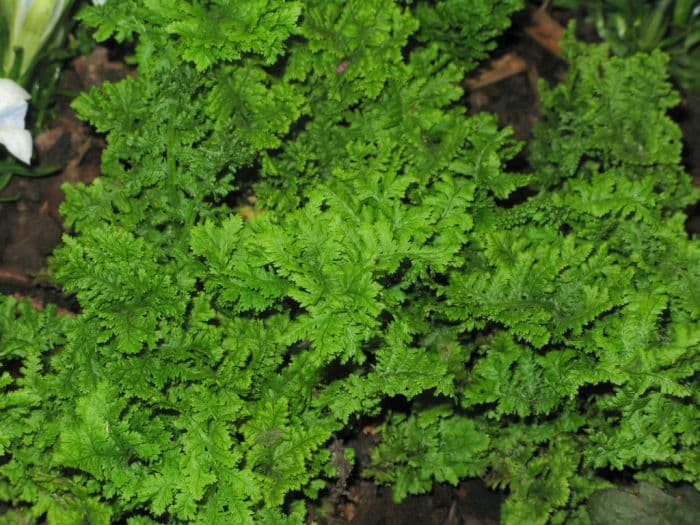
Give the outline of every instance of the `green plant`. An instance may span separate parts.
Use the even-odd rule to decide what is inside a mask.
[[[582,2],[578,0],[557,0],[555,4],[570,8],[579,7],[585,10],[594,23],[601,38],[610,45],[613,52],[620,56],[629,56],[638,52],[650,52],[656,49],[663,50],[670,55],[669,70],[676,81],[684,88],[696,91],[700,90],[700,33],[700,5],[694,0],[598,0]]]
[[[471,0],[439,0],[426,2],[412,2],[415,6],[415,13],[421,28],[416,36],[419,42],[437,44],[451,57],[459,62],[466,69],[471,69],[476,65],[478,60],[486,58],[486,53],[496,47],[492,39],[500,35],[510,24],[510,14],[522,6],[522,0],[497,0],[490,2],[475,2]]]
[[[684,235],[682,208],[698,198],[680,164],[679,132],[664,112],[678,100],[665,79],[665,57],[659,53],[607,60],[607,49],[568,43],[573,70],[567,83],[544,94],[544,120],[531,147],[532,174],[510,173],[504,166],[521,148],[489,115],[466,116],[460,85],[465,72],[450,45],[422,37],[414,13],[391,0],[163,3],[128,0],[85,11],[82,16],[100,40],[111,36],[133,44],[139,74],[81,95],[73,106],[107,136],[102,176],[89,186],[65,187],[64,219],[74,230],[52,260],[53,275],[82,305],[76,318],[56,318],[5,298],[0,323],[0,360],[11,369],[0,392],[0,441],[7,459],[0,467],[0,500],[12,503],[6,519],[31,521],[45,514],[53,523],[302,523],[306,498],[314,498],[336,472],[331,440],[363,414],[381,419],[382,440],[367,473],[395,485],[395,496],[427,490],[433,482],[480,475],[511,491],[504,513],[506,523],[540,523],[586,516],[586,499],[597,488],[610,486],[600,470],[626,468],[651,481],[697,481],[699,469],[693,423],[697,417],[699,247]],[[474,64],[508,14],[505,10],[479,28],[464,64]],[[261,208],[246,222],[229,207],[252,188]],[[382,401],[403,397],[412,409],[407,413],[388,412]],[[644,126],[627,137],[625,114]],[[219,21],[220,34],[210,33],[212,19]]]
[[[454,323],[438,341],[444,353],[462,352],[454,369],[456,402],[438,410],[421,398],[407,416],[394,414],[380,430],[390,438],[378,446],[369,474],[398,484],[398,495],[426,490],[434,479],[452,481],[458,476],[479,474],[511,492],[501,514],[506,523],[588,522],[585,508],[577,506],[596,490],[609,485],[601,471],[629,471],[638,479],[675,482],[685,480],[698,484],[700,463],[697,451],[700,280],[698,243],[687,241],[682,210],[698,196],[680,165],[680,131],[664,113],[679,100],[665,79],[666,57],[659,52],[612,59],[606,46],[586,47],[569,39],[564,43],[571,66],[566,81],[551,90],[543,88],[543,114],[530,145],[533,195],[513,207],[485,209],[475,216],[476,229],[463,263],[440,292],[445,320]],[[454,427],[468,437],[469,448],[455,446]],[[417,447],[406,435],[421,441]]]

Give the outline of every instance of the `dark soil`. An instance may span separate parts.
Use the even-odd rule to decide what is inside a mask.
[[[362,466],[368,462],[371,449],[376,445],[377,439],[372,425],[358,424],[358,430],[344,444],[340,439],[330,445],[331,452],[342,451],[342,447],[353,447],[356,455],[356,465],[335,465],[339,476],[334,486],[330,487],[329,493],[318,503],[310,504],[307,522],[325,525],[498,525],[500,508],[504,494],[488,489],[482,480],[467,480],[455,487],[443,484],[436,485],[430,493],[406,498],[403,502],[397,504],[392,499],[391,489],[360,478],[357,474],[362,471]]]
[[[64,196],[60,186],[65,183],[88,183],[100,174],[100,157],[105,141],[79,120],[69,105],[71,98],[59,97],[54,111],[55,115],[45,131],[35,137],[34,143],[39,166],[56,166],[59,171],[55,175],[37,178],[15,176],[0,195],[12,200],[0,203],[0,292],[32,297],[40,302],[53,302],[63,306],[71,306],[71,301],[50,285],[45,275],[47,257],[60,242],[63,229],[59,208]],[[123,62],[110,62],[106,48],[98,47],[88,56],[78,57],[63,71],[59,86],[61,92],[77,94],[107,80],[115,81],[129,74],[129,69]]]
[[[347,502],[339,505],[332,511],[336,514],[331,518],[325,518],[310,511],[309,520],[320,524],[339,525],[469,525],[497,525],[499,521],[499,510],[502,500],[500,495],[490,490],[479,480],[468,480],[455,487],[447,485],[436,485],[430,494],[410,497],[398,504],[392,501],[390,489],[363,480],[355,483],[347,498]]]
[[[100,155],[105,141],[79,120],[69,106],[70,98],[59,98],[54,120],[45,131],[34,139],[40,165],[58,165],[58,175],[41,178],[15,177],[1,193],[0,197],[18,196],[13,202],[0,203],[0,292],[31,298],[38,306],[50,302],[75,311],[74,302],[51,285],[46,273],[47,257],[59,243],[64,230],[59,210],[63,197],[62,184],[88,183],[100,174]],[[487,489],[482,480],[465,481],[456,487],[439,485],[429,494],[409,497],[401,504],[393,504],[390,490],[359,478],[356,468],[347,465],[344,473],[319,504],[309,508],[310,519],[329,525],[491,525],[499,523],[499,508],[504,495]],[[551,83],[559,81],[566,75],[566,66],[562,60],[530,39],[522,29],[529,23],[527,14],[516,20],[514,27],[503,39],[495,57],[514,52],[528,63],[526,70],[496,83],[468,92],[468,103],[471,112],[488,111],[498,115],[502,124],[512,126],[517,138],[526,142],[539,115],[539,103],[535,87],[538,79],[542,78]],[[90,55],[77,58],[65,70],[61,79],[61,90],[78,93],[107,80],[115,81],[129,74],[130,70],[124,63],[111,61],[106,48],[98,47]],[[682,104],[673,114],[685,133],[685,161],[688,170],[700,185],[700,94],[684,94]],[[346,444],[355,447],[360,464],[364,461],[372,444],[372,436],[358,431]],[[692,210],[688,223],[689,232],[700,232],[700,206]],[[562,25],[572,15],[564,11],[553,14]],[[580,25],[583,36],[588,36],[585,25]]]

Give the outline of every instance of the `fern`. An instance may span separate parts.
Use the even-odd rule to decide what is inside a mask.
[[[596,490],[610,486],[604,473],[623,469],[653,483],[698,482],[697,446],[700,249],[685,233],[683,208],[698,198],[680,164],[680,133],[665,113],[678,99],[665,78],[665,57],[656,53],[609,59],[606,46],[585,46],[568,37],[569,78],[557,87],[543,89],[543,117],[528,148],[531,173],[511,173],[506,166],[522,146],[489,115],[466,115],[460,81],[505,27],[518,2],[268,1],[157,2],[130,0],[82,10],[81,17],[99,39],[114,38],[133,47],[137,76],[81,94],[73,107],[107,137],[102,176],[92,184],[67,187],[62,213],[72,230],[51,259],[52,277],[81,304],[75,318],[37,311],[8,297],[0,300],[0,498],[4,520],[58,523],[304,523],[307,500],[318,497],[338,467],[329,445],[361,417],[375,417],[381,439],[364,474],[394,486],[395,499],[475,475],[510,491],[502,510],[504,523],[556,523],[587,519],[585,503]],[[253,192],[258,206],[244,218],[233,207]],[[401,400],[407,412],[389,411],[387,400]]]

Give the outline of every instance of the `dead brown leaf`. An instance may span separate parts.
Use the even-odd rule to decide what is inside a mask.
[[[489,62],[487,66],[479,69],[474,77],[467,79],[466,83],[469,89],[474,90],[482,88],[523,72],[527,70],[527,64],[525,60],[516,54],[511,52]]]
[[[545,9],[538,9],[533,12],[532,19],[532,23],[525,28],[526,34],[544,48],[558,56],[562,54],[562,49],[559,43],[564,35],[564,28],[553,18],[549,14]]]

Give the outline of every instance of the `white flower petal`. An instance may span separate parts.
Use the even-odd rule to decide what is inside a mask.
[[[0,144],[3,144],[11,154],[26,164],[30,164],[32,153],[33,144],[31,135],[29,131],[20,128],[0,127]]]
[[[31,98],[27,91],[25,90],[14,81],[6,78],[0,78],[0,108],[2,108],[13,105],[19,102],[25,101]]]
[[[0,106],[0,127],[17,128],[21,129],[25,127],[25,119],[28,107],[27,101],[22,101],[6,107]]]

